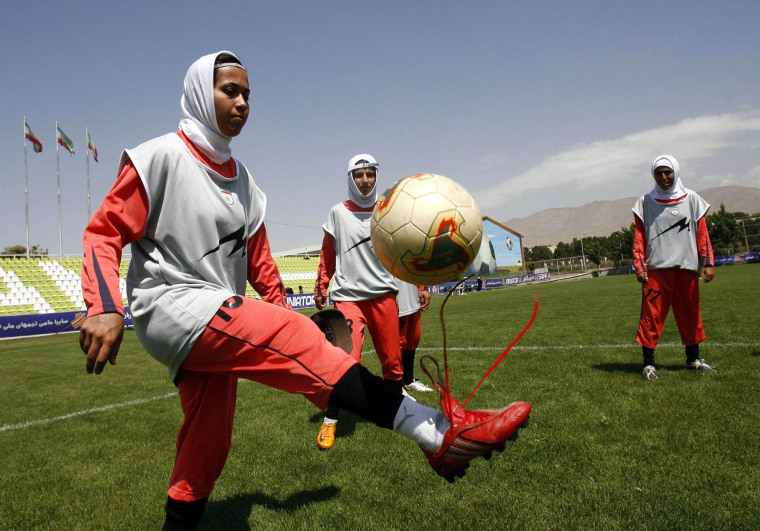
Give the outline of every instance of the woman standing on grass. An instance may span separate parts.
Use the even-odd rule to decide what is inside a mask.
[[[714,257],[705,219],[710,206],[696,193],[683,187],[679,178],[680,169],[677,159],[668,155],[661,155],[654,160],[651,170],[655,185],[651,192],[641,197],[633,208],[635,224],[633,255],[637,280],[643,285],[641,313],[636,342],[642,345],[644,364],[642,378],[655,381],[658,377],[654,364],[654,355],[664,323],[671,306],[685,350],[688,368],[714,372],[712,367],[699,358],[699,345],[705,338],[700,310],[699,285],[699,269],[704,282],[711,282],[714,276]]]
[[[231,157],[230,142],[247,123],[250,90],[246,71],[234,53],[220,52],[199,58],[186,73],[179,131],[156,138],[123,153],[117,181],[84,230],[82,283],[89,314],[80,331],[80,345],[86,356],[86,372],[100,374],[108,362],[115,364],[124,329],[118,270],[123,246],[131,243],[132,257],[126,285],[136,333],[145,349],[166,366],[178,389],[185,420],[177,437],[177,452],[168,492],[164,529],[194,529],[202,516],[208,498],[225,464],[230,447],[238,377],[302,395],[322,410],[332,403],[413,439],[422,448],[436,472],[449,478],[463,474],[470,460],[497,449],[526,422],[531,406],[521,402],[495,414],[448,409],[445,414],[411,401],[326,340],[319,328],[308,318],[289,309],[280,276],[271,254],[263,222],[267,200],[244,165]],[[450,452],[464,431],[476,449],[464,457]],[[247,280],[262,297],[263,301],[243,297]]]

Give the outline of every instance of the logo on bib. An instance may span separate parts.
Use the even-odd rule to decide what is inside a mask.
[[[220,191],[225,201],[228,205],[233,205],[234,203],[234,199],[232,195],[230,187],[227,185],[219,185]]]
[[[672,207],[670,211],[673,216],[679,215],[678,214],[678,208],[676,207]]]

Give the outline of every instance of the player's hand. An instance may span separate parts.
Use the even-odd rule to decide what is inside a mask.
[[[315,295],[314,299],[315,303],[315,307],[319,310],[321,310],[325,308],[326,304],[326,297],[324,296],[317,296]]]
[[[648,280],[648,276],[646,271],[643,271],[636,273],[637,281],[642,284],[646,284]]]
[[[418,292],[418,294],[422,312],[428,309],[430,303],[431,297],[430,293],[426,290],[422,290]]]
[[[124,318],[118,313],[106,313],[88,317],[84,322],[80,330],[80,347],[86,355],[86,370],[88,374],[101,374],[107,362],[115,365],[118,352],[123,338]]]
[[[714,267],[704,267],[702,273],[702,278],[703,282],[707,283],[713,280],[715,271]]]

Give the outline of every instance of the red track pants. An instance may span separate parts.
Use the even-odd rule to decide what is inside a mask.
[[[636,338],[636,342],[645,347],[655,349],[659,340],[665,320],[672,304],[674,317],[680,334],[681,340],[684,345],[695,345],[701,343],[705,338],[700,310],[699,285],[699,276],[691,271],[674,268],[648,271],[648,282],[642,286],[642,300],[640,322]]]
[[[400,317],[400,343],[402,352],[414,350],[418,347],[421,337],[421,318],[422,310],[418,309],[416,312]]]
[[[403,379],[403,373],[400,356],[399,322],[398,317],[398,305],[394,294],[390,293],[375,299],[358,301],[334,301],[335,308],[343,313],[350,327],[353,346],[351,355],[356,361],[361,362],[361,353],[364,341],[364,329],[368,327],[376,351],[382,366],[383,378],[392,381],[399,381]]]
[[[194,501],[208,497],[225,464],[230,448],[238,378],[244,378],[292,393],[301,394],[321,409],[325,409],[333,387],[356,361],[340,349],[332,346],[313,322],[302,314],[260,301],[237,296],[226,301],[209,324],[182,365],[176,380],[185,420],[177,438],[177,454],[168,492],[171,498],[181,501]]]

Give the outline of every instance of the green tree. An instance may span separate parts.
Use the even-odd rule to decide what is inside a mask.
[[[732,254],[740,247],[743,236],[743,229],[737,221],[735,213],[726,212],[725,205],[721,203],[719,211],[707,216],[706,220],[712,244],[716,254]]]
[[[553,258],[553,254],[549,247],[542,245],[532,247],[531,259],[534,261],[545,260],[550,260]]]
[[[605,250],[601,243],[595,239],[594,239],[585,244],[584,248],[586,256],[588,259],[599,267],[604,257]]]
[[[14,245],[3,249],[2,254],[17,255],[22,255],[26,256],[27,250],[26,246],[22,245]],[[29,254],[35,256],[44,256],[48,254],[46,249],[43,250],[40,246],[34,245],[29,250]]]
[[[573,256],[572,247],[568,244],[564,242],[559,242],[556,247],[554,253],[554,258],[563,258]]]
[[[525,262],[527,263],[531,261],[532,261],[532,253],[530,248],[528,247],[524,247],[523,250],[523,257]]]

